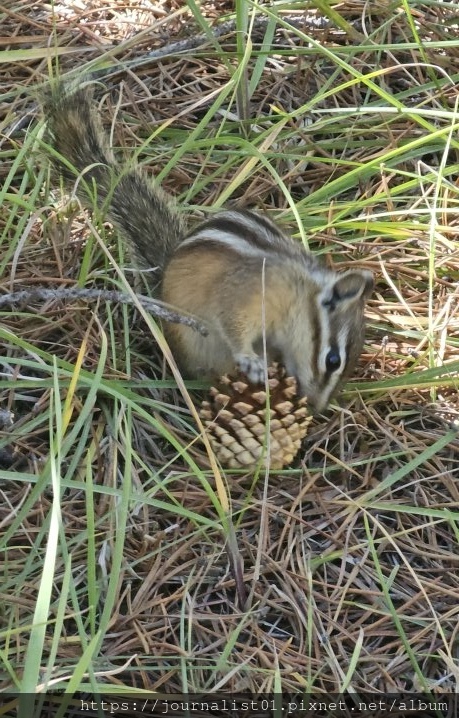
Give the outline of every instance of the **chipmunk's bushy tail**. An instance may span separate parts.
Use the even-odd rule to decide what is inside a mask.
[[[106,210],[107,216],[118,228],[127,240],[139,263],[148,268],[158,267],[162,273],[186,232],[182,219],[162,190],[151,183],[139,167],[127,168],[117,162],[109,144],[93,102],[93,92],[89,84],[81,83],[76,87],[57,81],[41,100],[46,124],[45,140],[54,151],[50,155],[52,164],[57,167],[67,182],[75,182],[76,177],[81,174],[83,179],[78,184],[77,194],[83,194],[85,185],[88,192],[96,196],[99,208]]]

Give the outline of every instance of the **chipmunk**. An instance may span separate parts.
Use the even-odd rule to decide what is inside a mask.
[[[363,346],[365,303],[373,288],[372,273],[358,268],[340,273],[327,268],[263,214],[247,209],[230,209],[217,212],[189,232],[180,214],[162,190],[149,180],[139,167],[128,168],[119,164],[110,148],[94,105],[91,88],[81,83],[74,91],[61,81],[42,101],[47,141],[53,148],[52,159],[67,181],[82,173],[88,186],[95,185],[98,203],[107,210],[107,216],[119,230],[142,266],[159,268],[160,277],[156,291],[158,298],[177,309],[195,315],[209,330],[206,338],[186,325],[165,323],[164,332],[178,364],[187,376],[220,376],[237,368],[246,374],[251,383],[263,382],[265,378],[264,346],[267,351],[267,362],[280,359],[289,374],[297,378],[301,392],[315,411],[321,411],[354,367]],[[78,182],[78,189],[83,192],[84,182]]]

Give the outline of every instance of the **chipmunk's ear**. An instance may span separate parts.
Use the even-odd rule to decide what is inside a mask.
[[[341,310],[346,309],[351,305],[363,300],[364,302],[372,292],[374,285],[373,275],[368,270],[350,270],[337,276],[332,286],[327,288],[325,295],[322,300],[322,305],[332,311],[338,308]]]
[[[373,274],[366,270],[351,270],[338,276],[333,288],[333,296],[336,303],[344,302],[348,301],[352,302],[361,298],[365,298],[369,296],[373,290],[374,284]]]

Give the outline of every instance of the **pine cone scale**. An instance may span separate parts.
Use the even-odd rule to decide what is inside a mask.
[[[298,452],[312,417],[308,415],[305,397],[298,396],[296,378],[286,376],[285,371],[276,364],[268,368],[268,378],[269,398],[266,391],[250,384],[243,375],[222,377],[219,386],[211,388],[208,400],[202,402],[200,414],[207,431],[210,442],[218,459],[222,465],[232,468],[253,468],[259,465],[277,469],[290,465]]]

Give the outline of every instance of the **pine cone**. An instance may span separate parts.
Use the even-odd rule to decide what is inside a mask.
[[[285,376],[285,370],[277,365],[268,367],[269,404],[270,408],[269,435],[270,461],[267,456],[268,441],[266,415],[267,394],[264,387],[250,384],[244,374],[222,377],[218,386],[211,388],[209,401],[203,401],[200,411],[200,415],[207,430],[209,439],[218,460],[225,466],[231,468],[245,468],[254,467],[260,463],[264,467],[267,463],[271,469],[279,469],[290,465],[299,450],[312,417],[307,414],[306,397],[298,397],[296,378]]]

